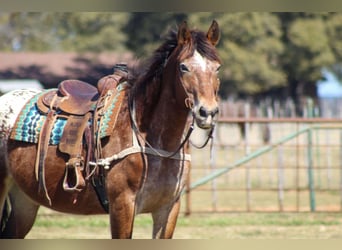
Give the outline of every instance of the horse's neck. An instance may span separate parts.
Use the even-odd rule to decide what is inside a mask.
[[[170,82],[159,83],[163,86],[158,97],[159,98],[155,98],[155,103],[152,103],[148,106],[141,106],[142,110],[141,117],[145,114],[149,115],[148,119],[142,119],[145,121],[146,133],[147,140],[152,144],[152,146],[161,148],[167,150],[171,151],[176,149],[179,145],[182,139],[183,134],[185,126],[187,121],[188,111],[185,107],[178,104],[176,100],[174,91]],[[147,109],[151,109],[154,111],[151,112]]]

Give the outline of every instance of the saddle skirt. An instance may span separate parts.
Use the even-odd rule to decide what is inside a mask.
[[[48,96],[56,92],[58,89],[51,89],[37,94],[27,102],[19,114],[15,123],[15,125],[9,137],[14,140],[32,143],[38,143],[40,131],[47,117],[46,113],[41,111],[38,107],[38,100],[43,96]],[[124,82],[117,86],[115,90],[109,90],[108,96],[104,103],[106,103],[104,108],[102,118],[98,121],[99,125],[99,131],[100,139],[110,135],[115,124],[118,116],[120,106],[125,94],[125,89],[126,91],[128,83]],[[67,122],[67,116],[59,116],[56,120],[51,131],[49,145],[58,145],[62,137],[65,126]],[[89,121],[90,126],[92,123],[92,117]]]

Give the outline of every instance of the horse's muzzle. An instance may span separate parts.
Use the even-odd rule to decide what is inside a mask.
[[[213,126],[215,122],[215,117],[218,113],[219,110],[217,106],[213,108],[209,109],[203,106],[199,106],[197,109],[195,106],[194,115],[194,116],[197,126],[203,129],[211,129]]]

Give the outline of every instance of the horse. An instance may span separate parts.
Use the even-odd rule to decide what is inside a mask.
[[[1,188],[0,203],[2,213],[0,233],[2,238],[24,238],[32,228],[39,207],[44,206],[60,212],[85,215],[100,214],[109,214],[111,237],[122,239],[132,238],[134,219],[137,214],[151,213],[153,221],[152,238],[172,238],[180,208],[180,199],[190,168],[190,159],[188,142],[194,123],[201,129],[209,130],[214,128],[218,111],[219,70],[221,63],[216,47],[220,37],[219,24],[214,20],[206,33],[197,29],[190,29],[186,21],[179,25],[177,30],[169,31],[163,42],[148,60],[129,69],[128,88],[123,97],[116,122],[110,129],[110,134],[99,141],[101,159],[89,162],[98,173],[102,173],[108,211],[107,212],[90,180],[86,180],[84,188],[76,192],[66,192],[62,185],[68,158],[56,145],[47,144],[44,170],[45,182],[45,192],[41,192],[41,185],[36,179],[35,164],[38,147],[36,143],[15,140],[7,135],[13,131],[14,122],[23,104],[35,97],[38,92],[18,91],[7,94],[0,98],[0,103],[6,103],[7,113],[1,118],[0,131],[1,140],[0,183]],[[86,160],[88,151],[83,144],[82,155]],[[22,101],[17,100],[21,95]]]

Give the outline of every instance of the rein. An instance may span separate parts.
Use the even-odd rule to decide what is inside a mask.
[[[194,128],[194,119],[184,139],[177,149],[173,152],[169,152],[161,149],[157,149],[151,146],[151,145],[142,135],[137,126],[135,116],[135,102],[129,98],[129,111],[132,124],[132,146],[127,148],[123,150],[118,153],[106,158],[99,159],[95,162],[89,162],[89,165],[96,166],[94,167],[101,166],[108,170],[112,162],[122,159],[131,154],[137,153],[141,153],[148,154],[165,158],[183,161],[191,161],[191,157],[190,154],[186,154],[178,152],[183,148],[185,144],[189,139],[192,132]],[[149,147],[142,146],[139,142],[137,136],[139,136],[145,143]]]
[[[151,154],[164,158],[169,158],[181,160],[185,160],[185,157],[189,158],[189,162],[191,159],[190,155],[181,153],[178,152],[184,147],[185,144],[189,139],[194,129],[194,118],[189,128],[187,133],[182,142],[174,152],[169,152],[162,150],[154,148],[142,135],[138,128],[135,117],[136,116],[135,107],[135,101],[133,98],[130,102],[129,111],[132,124],[133,132],[139,136],[153,153]]]

